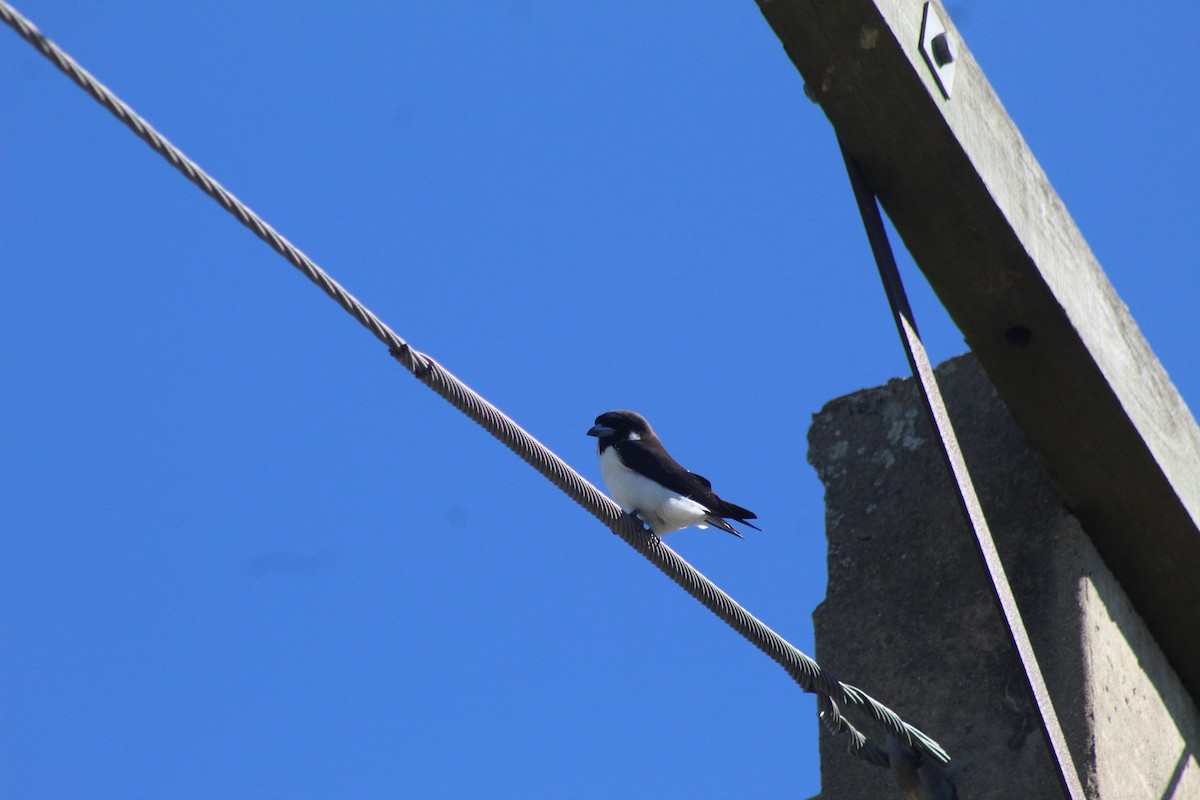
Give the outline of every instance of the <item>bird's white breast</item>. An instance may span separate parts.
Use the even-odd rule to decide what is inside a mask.
[[[615,501],[627,512],[636,512],[651,528],[659,536],[693,525],[708,527],[703,524],[709,512],[702,504],[671,491],[623,465],[615,447],[607,447],[601,455],[601,471],[604,482]]]

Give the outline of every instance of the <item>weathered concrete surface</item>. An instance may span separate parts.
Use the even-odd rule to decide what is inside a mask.
[[[817,658],[825,666],[912,720],[950,752],[960,799],[1061,798],[1050,755],[944,461],[912,381],[897,381],[832,401],[813,419],[809,456],[826,487],[829,584],[825,602],[814,612]],[[1120,587],[1062,500],[973,357],[966,356],[943,364],[937,373],[953,421],[1081,777],[1090,798],[1200,799],[1200,714]],[[891,775],[847,756],[842,742],[822,735],[822,800],[900,797]],[[868,719],[859,727],[870,734],[876,730]]]

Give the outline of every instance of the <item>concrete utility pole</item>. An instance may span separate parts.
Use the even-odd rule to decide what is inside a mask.
[[[1034,452],[1041,458],[1066,502],[1188,693],[1200,694],[1200,430],[943,9],[914,0],[759,0],[759,7],[848,150],[853,155],[908,248],[962,332]],[[1060,707],[1078,698],[1054,698]],[[932,735],[952,738],[930,724]]]
[[[816,417],[809,434],[809,457],[826,488],[829,579],[826,598],[814,614],[817,658],[834,673],[858,675],[859,683],[936,737],[954,759],[948,769],[962,800],[1062,799],[1056,769],[974,543],[915,382],[896,380],[831,401]],[[1107,800],[1192,800],[1200,797],[1200,713],[1078,521],[1069,511],[976,360],[966,355],[939,367],[937,376],[993,537],[1001,554],[1086,797]],[[821,800],[950,799],[945,793],[900,794],[893,775],[849,758],[841,740],[821,737]]]

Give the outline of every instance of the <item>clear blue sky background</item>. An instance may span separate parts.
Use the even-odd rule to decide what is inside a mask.
[[[764,658],[535,473],[404,372],[376,341],[5,28],[0,31],[0,371],[0,604],[0,793],[9,798],[806,797],[818,791],[815,704]],[[618,406],[645,412],[682,463],[711,477],[722,494],[757,511],[764,531],[741,541],[714,531],[681,531],[667,542],[798,647],[812,652],[810,615],[825,587],[822,488],[805,458],[809,419],[827,400],[906,372],[829,127],[753,3],[498,3],[24,2],[20,10],[385,319],[596,482],[599,468],[586,430],[597,413]],[[1196,248],[1200,56],[1185,33],[1200,30],[1200,4],[1022,3],[951,5],[962,33],[1185,398],[1200,403]],[[920,317],[937,360],[963,351],[961,338],[909,268]],[[870,691],[870,675],[843,675]],[[952,749],[954,731],[930,731]]]

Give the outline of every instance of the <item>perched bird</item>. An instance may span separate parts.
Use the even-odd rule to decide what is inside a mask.
[[[645,522],[658,537],[694,524],[702,529],[711,525],[741,538],[741,534],[724,519],[732,519],[757,530],[761,530],[747,520],[758,518],[754,513],[723,500],[714,493],[708,479],[684,469],[669,455],[646,419],[633,411],[615,410],[599,415],[587,435],[597,437],[603,479],[618,506]]]

